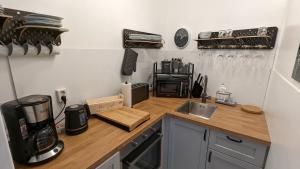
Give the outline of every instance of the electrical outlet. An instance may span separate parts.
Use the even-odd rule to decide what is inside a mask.
[[[56,94],[57,100],[59,103],[63,103],[63,100],[61,98],[62,96],[66,96],[66,88],[59,88],[61,89],[57,89],[55,90]]]

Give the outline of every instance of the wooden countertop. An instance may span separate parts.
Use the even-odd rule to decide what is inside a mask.
[[[111,125],[93,117],[89,120],[89,129],[85,132],[76,136],[68,136],[60,133],[59,138],[64,141],[65,147],[62,153],[55,159],[45,164],[37,166],[27,166],[15,164],[16,168],[24,169],[31,168],[38,169],[63,168],[67,169],[86,168],[94,168],[99,165],[116,152],[122,149],[122,147],[128,143],[152,125],[161,119],[167,114],[173,117],[185,120],[214,129],[223,131],[243,137],[270,146],[271,143],[266,122],[264,115],[250,114],[244,112],[240,110],[240,106],[233,107],[217,104],[217,110],[209,120],[202,119],[198,117],[193,116],[176,112],[174,110],[189,99],[167,98],[161,98],[151,97],[151,98],[134,106],[134,108],[150,112],[150,119],[131,132],[128,132]],[[196,101],[201,101],[198,99],[193,99]]]

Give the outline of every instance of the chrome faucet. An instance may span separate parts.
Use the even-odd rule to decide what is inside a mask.
[[[202,103],[206,103],[206,99],[210,99],[210,98],[207,94],[207,89],[208,77],[209,76],[205,75],[204,80],[204,89],[201,97],[202,99]]]

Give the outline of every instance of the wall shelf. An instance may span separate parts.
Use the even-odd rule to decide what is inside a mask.
[[[6,21],[13,18],[13,17],[9,15],[5,15],[4,14],[0,15],[0,31],[4,30],[3,29],[3,25],[5,25]]]
[[[123,32],[123,47],[126,48],[147,48],[158,49],[162,47],[163,45],[162,41],[157,41],[139,40],[135,40],[129,39],[129,35],[132,34],[149,35],[157,35],[161,36],[162,35],[150,33],[138,31],[128,29],[124,29]]]
[[[198,49],[273,49],[275,45],[277,36],[278,28],[276,27],[267,27],[267,35],[263,36],[258,36],[257,34],[258,32],[258,28],[252,29],[234,30],[231,37],[218,37],[219,32],[213,32],[210,39],[202,39],[200,38],[200,34],[198,35],[198,39],[194,39],[196,40],[198,45]]]
[[[61,40],[60,35],[69,30],[61,27],[61,26],[57,27],[47,26],[43,25],[47,19],[59,18],[58,21],[59,23],[62,18],[54,16],[41,14],[30,12],[18,10],[14,9],[4,8],[4,14],[0,16],[0,27],[2,28],[0,34],[0,42],[4,45],[8,46],[14,44],[21,45],[24,49],[26,55],[26,47],[28,44],[36,46],[39,52],[41,44],[49,48],[51,54],[53,49],[53,45],[57,46],[61,45]],[[32,25],[26,23],[26,19],[29,15],[33,15],[37,18],[36,20],[36,24]],[[12,53],[13,48],[10,48],[9,56]],[[41,19],[37,17],[43,18]],[[43,20],[39,22],[39,20]]]
[[[219,40],[225,40],[240,39],[255,38],[262,38],[271,39],[271,36],[242,36],[238,37],[231,37],[217,38],[203,39],[195,39],[195,41],[204,41]]]
[[[16,31],[17,35],[17,40],[23,44],[24,43],[27,41],[30,41],[34,43],[35,44],[39,42],[37,41],[42,41],[46,43],[52,43],[58,46],[60,45],[60,41],[59,43],[57,40],[62,33],[67,32],[68,32],[68,29],[63,28],[46,26],[32,25],[23,25],[25,26],[21,26],[14,29],[18,30]]]
[[[135,40],[127,40],[124,42],[129,43],[145,43],[148,44],[146,43],[153,44],[161,44],[161,42],[149,41]]]

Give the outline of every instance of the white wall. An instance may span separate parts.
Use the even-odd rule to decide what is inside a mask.
[[[2,3],[5,7],[42,13],[60,16],[64,18],[63,23],[71,31],[62,35],[62,39],[61,54],[56,56],[12,56],[10,59],[14,76],[18,98],[30,94],[50,94],[54,100],[54,114],[58,113],[61,106],[56,104],[54,89],[63,87],[67,87],[68,104],[83,103],[84,99],[112,95],[118,93],[120,84],[124,79],[120,74],[121,64],[123,59],[124,51],[122,44],[122,30],[126,28],[152,32],[161,32],[160,16],[161,4],[158,0],[152,1],[129,0],[125,1],[121,0],[95,0],[83,1],[75,0],[60,1],[56,0],[52,1],[43,0],[38,2],[34,0],[30,0],[23,4],[20,0],[4,1]],[[139,54],[137,67],[138,71],[132,76],[133,82],[146,82],[152,69],[150,58],[145,50],[136,50]]]
[[[9,74],[9,67],[7,60],[7,58],[4,54],[3,56],[0,52],[0,86],[0,94],[1,92],[0,99],[0,104],[13,99],[14,97],[12,88],[11,81]],[[2,50],[6,50],[4,49],[2,48]]]
[[[195,39],[200,31],[215,31],[223,29],[239,29],[263,26],[278,26],[281,32],[281,25],[287,0],[254,0],[250,1],[230,0],[225,1],[213,0],[208,1],[200,0],[166,0],[162,2],[158,0],[91,0],[87,1],[71,0],[58,1],[40,0],[41,1],[27,0],[25,4],[22,0],[0,1],[6,7],[60,16],[65,18],[63,25],[71,31],[62,35],[62,41],[61,54],[54,57],[44,56],[12,56],[11,60],[17,91],[19,97],[37,93],[54,95],[54,89],[61,87],[66,87],[68,92],[69,104],[80,103],[86,98],[117,94],[121,80],[120,69],[123,55],[121,30],[127,28],[163,34],[166,43],[164,48],[160,50],[137,50],[140,54],[138,62],[138,73],[134,74],[133,81],[147,81],[150,72],[154,61],[172,57],[183,57],[185,61],[191,61],[196,63],[196,71],[205,73],[209,75],[209,94],[213,96],[219,83],[225,83],[232,92],[239,102],[262,105],[268,81],[268,77],[270,72],[276,50],[267,51],[243,50],[196,50],[196,42],[191,41],[187,49],[181,50],[177,49],[173,42],[173,37],[176,30],[181,27],[185,27],[191,32],[191,39]],[[273,143],[267,165],[267,169],[297,168],[299,162],[294,158],[288,159],[288,155],[295,155],[299,148],[296,143],[299,142],[299,136],[297,122],[298,116],[296,107],[299,103],[299,84],[293,81],[290,77],[298,46],[298,37],[293,34],[298,32],[299,26],[297,19],[297,1],[293,0],[291,5],[288,23],[279,55],[275,70],[272,77],[265,108]],[[11,85],[8,78],[6,60],[0,56],[1,102],[12,99]],[[227,56],[234,56],[234,61],[229,57],[216,57],[220,55]],[[56,114],[60,107],[55,104],[54,109]],[[1,160],[10,157],[5,153]],[[291,136],[290,131],[296,132]]]
[[[254,28],[262,26],[276,26],[281,27],[281,22],[283,14],[283,9],[285,8],[287,0],[253,0],[249,1],[237,0],[228,0],[224,1],[216,0],[189,0],[185,1],[179,0],[167,0],[167,8],[165,8],[167,14],[166,19],[166,24],[164,34],[164,38],[166,42],[166,50],[178,50],[173,42],[174,34],[179,27],[186,27],[190,32],[192,39],[196,39],[199,32],[204,31],[214,31],[230,29],[243,29]],[[196,42],[192,41],[186,50],[194,50],[197,46]]]
[[[194,62],[196,67],[195,72],[197,73],[207,74],[209,79],[208,90],[209,95],[214,96],[220,84],[224,83],[233,94],[233,96],[240,104],[252,104],[262,106],[264,99],[269,78],[276,50],[197,50],[197,43],[192,39],[196,39],[199,32],[204,31],[215,31],[227,29],[243,29],[254,28],[264,26],[275,26],[279,27],[279,38],[282,25],[282,21],[287,0],[253,0],[249,1],[233,0],[219,1],[221,0],[211,0],[207,1],[201,0],[190,0],[186,1],[178,0],[167,0],[167,6],[164,12],[166,13],[165,20],[165,25],[163,35],[166,43],[164,48],[156,54],[153,54],[157,59],[162,60],[166,58],[181,57],[186,61]],[[174,34],[179,27],[184,27],[188,29],[191,36],[191,40],[187,48],[182,50],[177,48],[174,43]],[[218,57],[220,55],[226,57]]]
[[[9,146],[8,143],[6,135],[4,128],[4,124],[2,120],[1,109],[0,111],[0,151],[0,160],[1,168],[4,169],[12,169],[14,168],[11,155],[10,154]]]
[[[283,37],[276,60],[275,66],[272,72],[272,77],[269,86],[266,100],[264,108],[266,113],[266,117],[268,122],[269,131],[271,136],[272,143],[266,167],[268,169],[298,169],[300,166],[299,156],[300,148],[299,144],[300,140],[299,121],[300,117],[299,111],[300,99],[300,83],[291,78],[294,65],[300,41],[300,24],[299,17],[300,13],[298,8],[300,2],[296,0],[290,0],[287,11],[286,25],[284,29]]]
[[[88,97],[103,96],[115,94],[122,77],[118,76],[123,55],[121,30],[127,28],[158,33],[162,33],[166,44],[162,50],[138,50],[141,57],[146,59],[139,59],[139,70],[134,76],[132,81],[145,81],[151,72],[152,62],[172,57],[181,57],[196,64],[196,73],[201,72],[209,76],[209,95],[214,96],[219,85],[224,82],[232,92],[239,103],[246,103],[262,106],[271,67],[273,62],[274,50],[268,51],[222,50],[197,50],[195,41],[191,41],[187,49],[179,51],[174,45],[173,38],[175,31],[181,26],[186,27],[190,30],[192,39],[196,38],[200,31],[212,30],[249,28],[263,26],[280,26],[286,0],[279,0],[275,2],[255,0],[246,5],[238,0],[231,0],[226,2],[189,0],[184,2],[179,0],[149,1],[131,0],[127,1],[117,0],[110,1],[100,0],[81,1],[75,0],[59,1],[61,5],[57,5],[56,1],[43,0],[38,2],[31,0],[21,3],[17,0],[3,2],[4,6],[8,7],[55,15],[64,17],[64,25],[71,30],[63,35],[63,42],[61,55],[42,59],[38,57],[12,57],[13,72],[16,80],[17,93],[19,97],[34,93],[54,94],[54,89],[65,86],[69,91],[70,103],[77,103]],[[67,65],[80,68],[75,75],[71,69],[66,69]],[[107,74],[104,69],[109,64],[114,78]],[[86,76],[90,64],[94,65],[93,72],[89,71],[90,76]],[[234,56],[236,62],[231,62],[226,56]],[[232,4],[238,6],[238,10],[232,10]],[[100,87],[95,93],[93,86]],[[69,6],[73,10],[64,10]],[[241,66],[244,62],[248,62],[246,66]],[[59,106],[53,106],[57,112]],[[225,56],[222,60],[219,55]],[[83,80],[73,77],[82,77]],[[87,83],[94,84],[89,87]],[[270,9],[269,3],[273,3]],[[81,65],[83,59],[85,64]]]
[[[1,51],[0,54],[0,105],[5,102],[10,100],[14,99],[12,88],[10,81],[10,79],[8,69],[7,57],[2,55],[1,56]],[[2,119],[1,109],[0,111],[0,160],[1,168],[6,169],[10,169],[14,168],[13,166],[12,159],[10,153],[6,136],[4,126]]]

